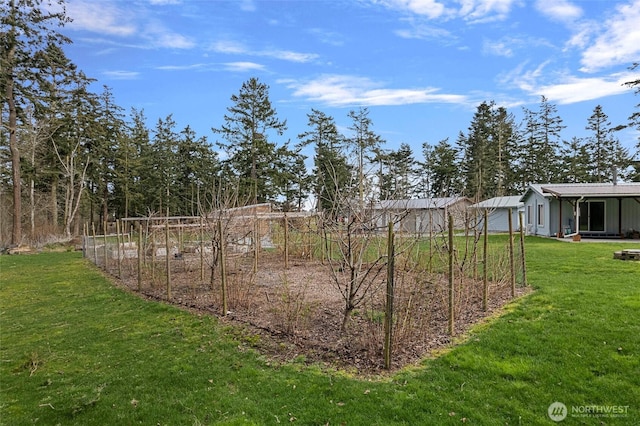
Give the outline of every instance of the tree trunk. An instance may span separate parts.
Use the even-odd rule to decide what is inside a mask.
[[[13,198],[13,217],[12,236],[11,241],[13,245],[21,244],[22,238],[21,220],[22,216],[21,201],[21,170],[20,155],[17,138],[17,110],[14,95],[14,80],[10,69],[7,73],[6,94],[9,112],[9,143],[11,156],[12,168]],[[10,64],[15,53],[15,47],[13,47],[9,54]]]
[[[54,232],[58,233],[58,214],[59,216],[58,205],[57,195],[58,189],[58,177],[54,176],[51,187],[51,224]]]

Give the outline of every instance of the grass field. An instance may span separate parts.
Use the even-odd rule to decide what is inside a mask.
[[[503,315],[474,328],[459,345],[410,368],[383,377],[359,378],[323,367],[294,363],[283,365],[270,361],[251,350],[252,337],[243,334],[210,316],[198,316],[157,302],[148,302],[115,287],[77,253],[45,253],[36,255],[0,257],[0,424],[157,425],[243,424],[382,425],[477,424],[481,425],[554,424],[546,411],[555,400],[568,406],[568,416],[561,424],[586,424],[627,425],[640,424],[640,262],[612,260],[613,251],[637,246],[628,244],[586,243],[572,244],[530,237],[527,241],[529,282],[537,291],[507,307]]]

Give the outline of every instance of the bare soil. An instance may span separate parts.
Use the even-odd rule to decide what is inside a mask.
[[[144,280],[140,295],[151,299],[166,301],[197,313],[217,316],[224,322],[239,326],[247,342],[273,361],[302,361],[365,374],[375,374],[383,371],[384,308],[385,292],[384,272],[370,283],[371,288],[361,304],[350,314],[346,330],[340,331],[345,303],[328,264],[306,259],[291,260],[286,270],[281,253],[262,254],[255,274],[253,259],[247,255],[230,258],[227,265],[228,311],[223,315],[219,269],[215,269],[212,281],[210,265],[205,265],[202,281],[199,254],[187,254],[181,259],[171,259],[171,298],[167,301],[166,264],[164,260],[157,262],[152,271],[149,261],[144,268]],[[452,345],[452,339],[448,332],[448,280],[444,275],[400,270],[396,268],[392,362],[392,369],[397,369],[420,361],[434,351]],[[482,310],[482,281],[457,277],[456,288],[455,335],[461,336],[474,324],[497,312],[512,299],[509,282],[491,282],[489,287],[488,310]],[[128,259],[121,264],[123,279],[116,281],[138,294],[136,259]],[[531,290],[526,287],[516,287],[516,298]],[[109,273],[118,275],[117,265],[110,265]]]

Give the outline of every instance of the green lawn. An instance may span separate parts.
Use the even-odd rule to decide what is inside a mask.
[[[344,373],[298,364],[278,365],[251,351],[248,339],[209,316],[197,316],[160,303],[148,302],[114,287],[77,253],[51,253],[17,256],[0,256],[0,424],[156,425],[245,424],[385,425],[478,424],[483,425],[554,424],[547,415],[548,406],[556,400],[567,405],[570,414],[561,424],[640,424],[640,262],[612,260],[613,251],[639,245],[596,243],[572,244],[529,237],[527,247],[529,281],[537,291],[507,308],[503,316],[475,328],[459,346],[391,376],[372,379],[355,378]],[[592,408],[621,411],[624,417],[572,416],[572,407],[584,411]]]

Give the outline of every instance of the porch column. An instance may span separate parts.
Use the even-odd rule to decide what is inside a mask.
[[[562,218],[562,198],[560,197],[558,197],[559,205],[559,222],[558,227],[559,225],[557,236],[557,238],[563,238]]]
[[[618,233],[621,238],[623,238],[624,237],[622,229],[622,198],[618,198]]]

